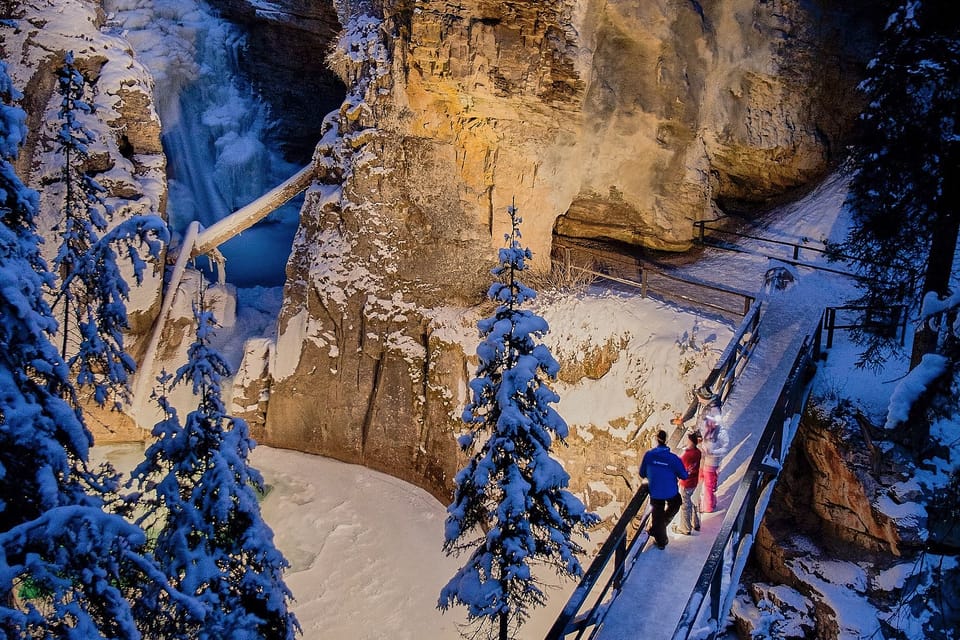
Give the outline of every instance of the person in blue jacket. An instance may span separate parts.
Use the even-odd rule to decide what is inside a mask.
[[[650,500],[652,509],[650,532],[659,548],[664,549],[668,542],[666,527],[679,511],[682,501],[678,486],[678,480],[684,480],[688,478],[687,472],[680,458],[670,450],[666,444],[667,436],[665,430],[659,430],[656,436],[657,446],[646,452],[642,459],[639,471],[640,476],[648,480]]]

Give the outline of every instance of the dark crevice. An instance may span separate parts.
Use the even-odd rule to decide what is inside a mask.
[[[361,430],[361,448],[360,452],[361,462],[366,463],[366,446],[376,407],[378,393],[381,382],[383,359],[382,355],[375,359],[374,363],[372,387],[368,399],[364,419]]]
[[[418,447],[414,454],[414,460],[421,460],[425,451],[427,451],[427,441],[429,434],[429,375],[431,364],[430,338],[432,331],[428,325],[424,325],[421,335],[421,339],[424,350],[424,356],[422,370],[422,386],[421,391],[423,398],[423,403],[419,428],[418,439]],[[422,465],[418,465],[422,470]]]

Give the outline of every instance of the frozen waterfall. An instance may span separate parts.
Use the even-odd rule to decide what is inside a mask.
[[[162,138],[168,162],[169,193],[168,212],[173,231],[181,234],[194,219],[207,227],[263,194],[301,168],[285,161],[270,135],[271,122],[267,106],[240,74],[238,56],[243,43],[242,33],[201,1],[183,0],[105,0],[110,22],[123,31],[155,79],[154,97],[163,128]],[[227,259],[227,280],[239,286],[275,286],[283,283],[285,266],[297,224],[302,196],[277,210],[265,220],[219,248]]]

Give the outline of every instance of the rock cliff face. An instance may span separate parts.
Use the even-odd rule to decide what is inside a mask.
[[[28,138],[18,160],[18,174],[40,193],[39,229],[48,239],[45,248],[49,259],[57,249],[55,228],[62,218],[63,187],[61,174],[63,161],[54,144],[60,122],[57,113],[60,107],[56,75],[67,51],[74,51],[76,65],[83,75],[88,88],[87,100],[95,110],[81,118],[96,140],[89,148],[89,157],[83,169],[106,189],[107,200],[114,209],[113,222],[138,214],[164,214],[166,194],[165,161],[160,141],[160,123],[153,106],[152,82],[145,68],[137,61],[128,42],[108,26],[99,0],[29,0],[22,2],[0,2],[0,51],[16,87],[25,95],[21,105],[27,113]],[[131,296],[127,306],[131,332],[127,345],[136,357],[142,346],[137,340],[149,330],[159,307],[160,269],[147,269],[143,284],[138,287],[131,281]],[[130,439],[142,437],[134,425],[119,414],[101,415],[93,406],[90,424],[95,430],[100,424],[98,438]]]
[[[915,572],[926,571],[918,554],[923,551],[928,523],[911,464],[887,446],[883,455],[872,455],[856,423],[848,417],[819,415],[816,411],[807,411],[753,547],[755,568],[750,588],[752,600],[773,602],[794,630],[784,637],[833,639],[851,634],[847,617],[857,602],[872,602],[881,612],[894,601],[897,607],[916,606],[923,598],[901,580],[890,579],[908,567]],[[748,636],[750,615],[738,616],[738,624]],[[741,604],[741,609],[750,610],[751,604]],[[912,597],[917,603],[904,605]]]
[[[95,110],[82,121],[93,132],[95,141],[89,150],[88,166],[83,168],[105,187],[119,218],[139,213],[162,213],[165,206],[165,163],[160,140],[160,122],[153,107],[152,82],[148,73],[135,59],[129,43],[107,26],[100,2],[93,0],[32,0],[0,7],[5,22],[0,26],[0,47],[12,78],[24,95],[22,106],[28,114],[28,138],[18,161],[18,168],[28,183],[41,192],[41,215],[48,218],[58,216],[57,184],[62,163],[56,154],[54,140],[59,124],[60,95],[56,92],[57,73],[66,51],[72,51],[88,89],[86,99]]]
[[[783,486],[777,485],[783,513],[805,514],[811,531],[817,539],[834,541],[838,546],[848,545],[874,553],[901,555],[903,547],[922,546],[920,531],[925,524],[910,517],[901,522],[892,519],[875,506],[876,501],[888,496],[899,503],[916,501],[918,496],[900,495],[894,488],[896,483],[906,479],[892,474],[893,465],[888,462],[882,471],[874,466],[871,454],[855,424],[808,415],[796,440],[800,449],[790,460],[791,467],[785,471]],[[770,526],[776,527],[775,519],[770,519]],[[796,530],[795,522],[789,528]]]
[[[554,3],[444,2],[389,3],[382,11],[392,39],[386,43],[395,63],[391,113],[399,117],[399,131],[444,145],[456,158],[452,170],[464,208],[499,239],[505,223],[504,209],[514,198],[525,215],[525,238],[545,265],[553,228],[564,235],[607,238],[658,249],[681,250],[689,247],[693,221],[717,217],[718,205],[741,208],[766,204],[821,176],[841,149],[855,110],[855,46],[870,25],[852,4],[748,1],[630,3],[568,0]]]
[[[854,120],[856,70],[875,21],[864,18],[866,3],[731,0],[645,3],[590,0],[491,2],[486,0],[349,2],[334,2],[343,31],[329,63],[347,85],[347,100],[326,119],[314,160],[320,176],[302,211],[300,230],[288,268],[285,301],[274,347],[253,349],[244,369],[261,374],[239,381],[238,396],[263,441],[361,462],[425,486],[445,497],[458,464],[452,436],[463,401],[472,348],[446,339],[445,308],[475,305],[488,283],[488,272],[507,227],[506,207],[514,202],[523,218],[522,233],[539,266],[547,266],[553,234],[617,240],[641,247],[682,251],[691,245],[694,221],[715,218],[723,208],[761,207],[820,177],[834,163]],[[596,454],[602,458],[623,446],[620,439]]]

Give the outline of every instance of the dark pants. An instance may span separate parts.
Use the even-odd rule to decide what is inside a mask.
[[[659,546],[665,546],[668,541],[666,530],[667,526],[680,510],[682,502],[681,496],[678,491],[676,495],[668,499],[660,499],[650,498],[652,509],[650,532]]]

